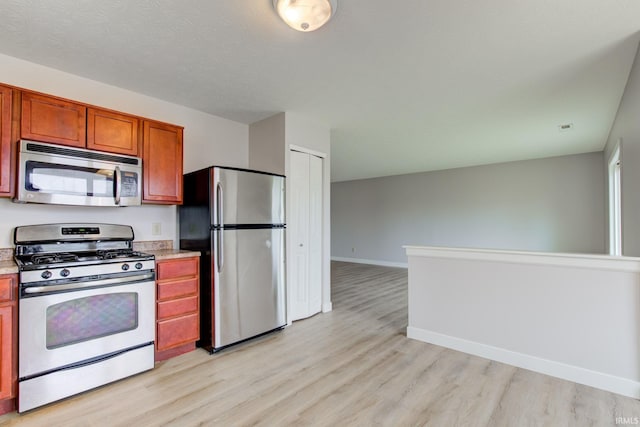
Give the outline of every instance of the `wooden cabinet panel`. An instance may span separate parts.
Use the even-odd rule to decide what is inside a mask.
[[[178,317],[173,319],[160,321],[157,324],[157,350],[162,351],[188,343],[196,341],[199,337],[199,315],[196,313],[190,315]]]
[[[157,303],[157,314],[158,320],[161,320],[182,315],[186,313],[198,313],[198,296],[192,296],[188,297],[161,302]]]
[[[150,121],[144,121],[143,140],[143,171],[144,175],[143,192],[143,202],[166,204],[182,204],[183,197],[182,193],[183,165],[183,128],[172,125]]]
[[[90,149],[134,156],[138,156],[139,148],[139,121],[137,117],[99,109],[89,108],[87,111],[87,148]]]
[[[10,398],[13,397],[13,347],[14,342],[13,335],[13,313],[14,307],[10,304],[5,304],[0,307],[0,341],[1,345],[0,350],[0,399]]]
[[[191,278],[193,279],[171,281],[162,283],[160,281],[157,286],[157,297],[158,301],[162,301],[174,298],[182,297],[186,295],[197,293],[198,289],[198,278]]]
[[[156,263],[157,282],[156,303],[156,349],[155,360],[160,361],[193,350],[200,334],[199,317],[199,257],[184,258],[161,260]]]
[[[22,95],[21,138],[85,148],[86,144],[86,106],[56,98],[24,91]]]
[[[17,275],[2,275],[0,278],[1,298],[5,301],[0,306],[0,400],[9,399],[15,397],[15,393],[17,381],[17,334],[16,303],[13,299],[14,289],[17,285]],[[2,402],[2,413],[13,408],[12,401]],[[5,402],[9,402],[8,406]]]
[[[158,262],[157,271],[158,280],[190,276],[195,276],[198,272],[199,262],[197,258],[186,258],[182,259],[177,259]]]
[[[12,195],[12,188],[11,184],[12,178],[12,145],[11,136],[12,110],[13,90],[5,86],[0,86],[0,196],[8,197]]]
[[[12,289],[14,282],[13,276],[0,276],[0,302],[10,302],[12,299]]]

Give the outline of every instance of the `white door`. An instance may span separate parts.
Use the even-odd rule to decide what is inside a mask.
[[[291,197],[290,218],[288,225],[290,235],[291,249],[289,287],[291,294],[291,319],[296,320],[309,317],[321,311],[322,299],[322,282],[321,278],[322,252],[322,159],[312,155],[291,150],[290,163],[290,185]]]

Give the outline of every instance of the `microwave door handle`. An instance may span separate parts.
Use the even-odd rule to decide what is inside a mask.
[[[115,181],[114,186],[115,184],[115,205],[120,205],[121,197],[121,186],[122,182],[121,177],[122,179],[121,171],[119,166],[116,166],[115,169],[114,179]]]

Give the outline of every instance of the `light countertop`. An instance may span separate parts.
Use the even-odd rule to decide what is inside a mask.
[[[202,254],[197,251],[182,250],[176,249],[162,249],[158,250],[150,250],[145,252],[155,255],[156,260],[172,259],[181,258],[198,257]]]
[[[18,268],[14,261],[12,260],[4,260],[0,261],[0,274],[17,274],[18,272]]]

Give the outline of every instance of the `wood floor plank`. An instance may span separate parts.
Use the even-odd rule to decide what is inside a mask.
[[[199,349],[158,364],[153,370],[47,406],[22,415],[8,414],[0,417],[0,425],[15,426],[240,426],[499,426],[614,426],[616,417],[640,417],[640,401],[406,338],[407,316],[407,270],[403,269],[334,262],[332,266],[332,311],[299,321],[284,330],[213,355]]]

